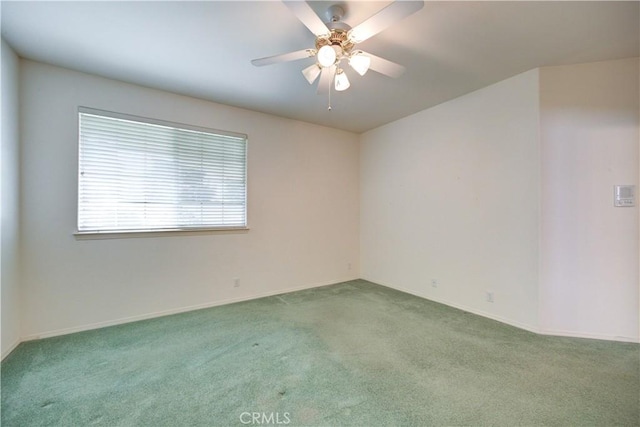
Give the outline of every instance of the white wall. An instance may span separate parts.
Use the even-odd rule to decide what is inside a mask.
[[[613,208],[613,188],[615,184],[638,184],[639,144],[639,67],[637,59],[543,68],[526,73],[366,133],[361,138],[361,271],[364,278],[542,333],[631,341],[639,341],[639,235],[638,208]],[[485,290],[494,291],[495,303],[484,302]],[[432,278],[438,280],[437,288],[431,285]]]
[[[267,115],[114,81],[29,61],[23,61],[21,69],[22,159],[23,282],[25,305],[23,336],[33,338],[180,310],[347,280],[359,277],[358,138],[355,134]],[[76,212],[77,166],[77,106],[83,106],[243,133],[249,135],[248,178],[248,204],[249,232],[99,240],[76,240],[74,236]],[[240,278],[240,288],[233,288],[234,277]]]
[[[638,183],[638,60],[536,69],[358,136],[344,132],[131,85],[28,61],[21,61],[22,160],[21,181],[23,337],[33,338],[361,277],[535,331],[638,341],[638,209],[612,208],[613,184]],[[76,240],[72,235],[75,228],[77,137],[76,108],[81,105],[249,134],[249,232],[102,240]],[[5,330],[7,313],[18,307],[17,279],[5,282],[5,196],[18,200],[17,182],[4,179],[19,168],[5,167],[5,141],[10,141],[17,159],[17,128],[5,139],[5,122],[16,123],[15,102],[5,96],[5,67],[18,77],[15,54],[8,63],[3,48],[3,213],[2,348],[5,353]],[[485,302],[485,291],[493,291],[495,302]],[[12,298],[6,298],[6,283],[12,283]],[[241,286],[233,289],[233,277],[240,278]],[[12,118],[4,114],[6,101]],[[17,224],[7,228],[16,235]]]
[[[540,104],[542,163],[541,306],[540,310],[541,328],[549,333],[633,340],[638,341],[638,231],[638,208],[614,208],[613,203],[613,187],[617,184],[638,184],[639,107],[638,58],[577,65],[542,68],[540,72],[541,86]]]
[[[20,336],[20,302],[19,239],[19,132],[18,103],[19,59],[9,46],[2,39],[1,44],[1,144],[0,154],[1,158],[1,250],[0,282],[1,318],[1,354],[4,358],[19,342]]]
[[[361,136],[361,274],[366,279],[531,329],[537,326],[538,298],[540,149],[538,130],[538,70],[533,70],[368,132]],[[494,303],[485,301],[486,290],[494,292]],[[439,282],[435,288],[430,284],[433,278]]]

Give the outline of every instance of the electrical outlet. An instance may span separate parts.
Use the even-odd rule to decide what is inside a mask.
[[[486,291],[486,301],[490,303],[493,303],[494,301],[494,292],[492,291]]]
[[[437,279],[431,279],[431,285],[433,288],[437,288],[439,283]]]
[[[347,269],[350,270],[352,269],[352,263],[348,263],[347,265]]]
[[[240,286],[240,283],[239,278],[234,278],[233,281],[234,284],[232,285],[236,288]]]

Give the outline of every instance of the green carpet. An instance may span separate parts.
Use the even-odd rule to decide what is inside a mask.
[[[603,426],[640,424],[640,345],[634,344],[540,336],[471,314],[360,280],[336,285],[36,341],[23,343],[1,364],[2,426],[240,426],[245,425],[338,426],[513,425]]]

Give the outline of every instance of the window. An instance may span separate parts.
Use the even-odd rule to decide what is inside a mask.
[[[79,108],[79,169],[78,202],[78,233],[85,233],[246,228],[246,167],[247,137],[244,135],[146,119],[84,108]]]

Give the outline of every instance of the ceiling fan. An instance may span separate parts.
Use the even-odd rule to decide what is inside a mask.
[[[315,47],[278,55],[255,59],[250,62],[255,66],[262,66],[314,57],[316,61],[301,72],[311,85],[320,77],[317,90],[318,94],[330,93],[332,81],[337,92],[350,88],[350,84],[341,62],[346,61],[361,77],[370,69],[387,76],[396,78],[406,70],[403,66],[358,49],[357,45],[424,7],[424,1],[394,1],[363,22],[352,28],[342,20],[346,11],[341,5],[335,4],[327,8],[327,22],[323,22],[306,1],[282,1],[304,25],[316,36]]]

